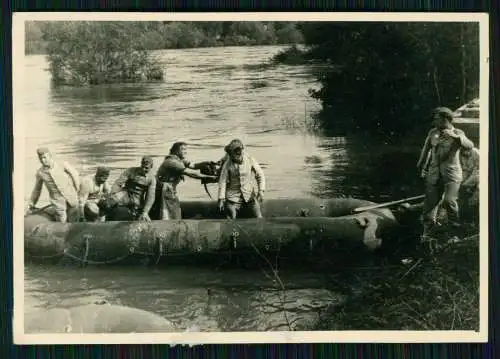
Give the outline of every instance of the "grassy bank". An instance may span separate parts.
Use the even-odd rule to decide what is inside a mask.
[[[440,248],[430,251],[428,242],[421,244],[419,254],[394,264],[371,269],[364,275],[358,275],[358,281],[364,285],[359,295],[354,295],[343,304],[334,306],[325,313],[315,329],[320,330],[479,330],[479,237],[477,231],[471,228],[458,242],[450,236],[441,237]]]

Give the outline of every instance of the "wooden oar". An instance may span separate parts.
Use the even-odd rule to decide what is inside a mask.
[[[354,209],[352,212],[357,213],[374,209],[387,207],[407,202],[422,199],[426,196],[424,195],[419,195],[421,196],[416,196],[403,199],[384,203],[360,207]]]

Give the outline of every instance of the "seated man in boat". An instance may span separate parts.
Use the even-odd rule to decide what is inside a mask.
[[[107,181],[109,177],[110,170],[106,167],[98,167],[95,174],[83,177],[80,184],[79,196],[80,210],[80,216],[83,221],[104,221],[105,217],[98,205],[98,202],[106,195],[110,193],[110,188]]]
[[[473,143],[466,136],[462,130],[458,129],[453,126],[453,112],[449,109],[445,107],[441,107],[434,110],[434,127],[430,130],[423,146],[417,166],[418,170],[424,175],[426,184],[426,190],[423,208],[424,236],[428,233],[429,229],[436,224],[436,214],[440,201],[447,215],[449,223],[453,226],[458,226],[459,212],[458,197],[461,181],[462,183],[462,169],[460,163],[459,154],[460,150],[465,150],[473,148]],[[424,169],[427,164],[428,168]]]
[[[126,209],[128,213],[124,214],[126,218],[122,218],[123,213],[119,213],[119,220],[150,220],[149,213],[154,202],[154,198],[156,185],[156,180],[151,171],[153,164],[153,159],[148,156],[144,156],[141,160],[141,165],[138,167],[132,167],[125,170],[115,182],[112,187],[109,195],[99,201],[98,205],[106,216],[121,209]],[[112,220],[118,220],[112,215]]]
[[[171,147],[169,155],[167,155],[157,172],[157,182],[155,208],[154,209],[155,216],[162,220],[175,219],[181,219],[181,211],[180,202],[177,193],[177,187],[180,182],[184,180],[184,176],[207,181],[214,181],[217,177],[214,175],[208,175],[196,172],[201,166],[206,164],[206,162],[194,163],[189,162],[186,158],[187,152],[187,144],[183,142],[176,142]]]
[[[30,213],[34,210],[42,191],[43,185],[47,188],[51,203],[45,212],[54,217],[55,221],[64,223],[78,220],[79,214],[78,200],[79,176],[77,172],[69,163],[65,162],[60,164],[56,162],[47,148],[38,148],[37,153],[39,160],[42,165],[37,171],[35,184],[28,207]]]
[[[226,148],[228,156],[222,167],[219,179],[219,197],[218,205],[221,212],[225,210],[227,217],[231,219],[237,218],[241,211],[250,211],[252,217],[261,218],[262,216],[260,205],[263,199],[263,195],[265,190],[265,176],[260,166],[256,160],[245,152],[243,144],[239,139],[233,139]],[[254,174],[257,182],[257,194],[255,191],[252,174]]]

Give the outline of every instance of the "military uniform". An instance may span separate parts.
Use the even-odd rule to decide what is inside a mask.
[[[155,216],[162,220],[175,219],[181,219],[182,214],[181,212],[180,201],[177,192],[177,187],[180,182],[184,180],[184,170],[190,167],[190,162],[181,158],[174,154],[167,155],[164,161],[157,171],[157,184],[156,189]]]
[[[469,149],[473,147],[473,143],[467,138],[462,130],[451,127],[448,130],[452,131],[458,138],[451,137],[436,128],[430,129],[424,145],[419,163],[421,163],[424,156],[430,151],[431,156],[429,166],[425,177],[426,189],[423,212],[424,224],[435,223],[436,219],[436,210],[441,200],[443,208],[446,212],[450,221],[456,222],[459,217],[458,195],[463,175],[459,155],[460,148]]]
[[[111,196],[104,200],[99,202],[99,206],[112,207],[116,206],[127,207],[132,218],[137,219],[143,212],[149,212],[149,205],[152,199],[148,196],[154,196],[154,188],[156,181],[152,173],[144,174],[142,167],[133,167],[124,171],[114,184],[111,190]],[[150,192],[153,186],[153,193]]]
[[[49,193],[51,207],[44,211],[53,216],[56,221],[64,223],[68,221],[76,221],[78,216],[78,197],[77,192],[79,185],[79,176],[75,169],[64,161],[61,165],[54,163],[50,168],[42,166],[37,172],[35,186],[31,195],[31,199],[30,203],[33,205],[38,202],[44,183]]]

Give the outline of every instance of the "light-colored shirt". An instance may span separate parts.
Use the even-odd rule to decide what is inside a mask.
[[[83,177],[80,184],[79,195],[80,206],[83,206],[87,200],[96,201],[102,198],[103,194],[110,193],[110,186],[106,181],[104,184],[98,185],[95,180],[95,175],[88,175],[90,176]]]
[[[451,130],[460,137],[456,139],[446,135],[442,134],[440,130],[436,128],[431,129],[428,134],[419,159],[419,164],[422,164],[430,149],[431,157],[426,179],[429,184],[437,183],[438,179],[442,179],[444,183],[454,182],[459,184],[462,180],[462,170],[459,157],[459,150],[463,148],[468,149],[473,148],[473,143],[467,138],[462,130],[452,127]]]
[[[258,162],[252,157],[244,153],[243,156],[243,162],[240,164],[234,163],[229,157],[224,163],[222,167],[219,179],[219,192],[218,196],[221,200],[226,199],[233,202],[240,203],[242,198],[245,202],[249,201],[254,191],[254,187],[252,181],[252,174],[255,174],[255,178],[257,182],[258,190],[263,192],[265,189],[265,176]]]
[[[79,187],[79,176],[76,170],[66,162],[64,162],[60,165],[55,162],[51,168],[44,167],[42,166],[37,172],[35,185],[31,195],[31,204],[36,205],[40,196],[44,183],[48,191],[51,202],[59,202],[63,196],[72,207],[78,206],[78,196],[77,192]]]

